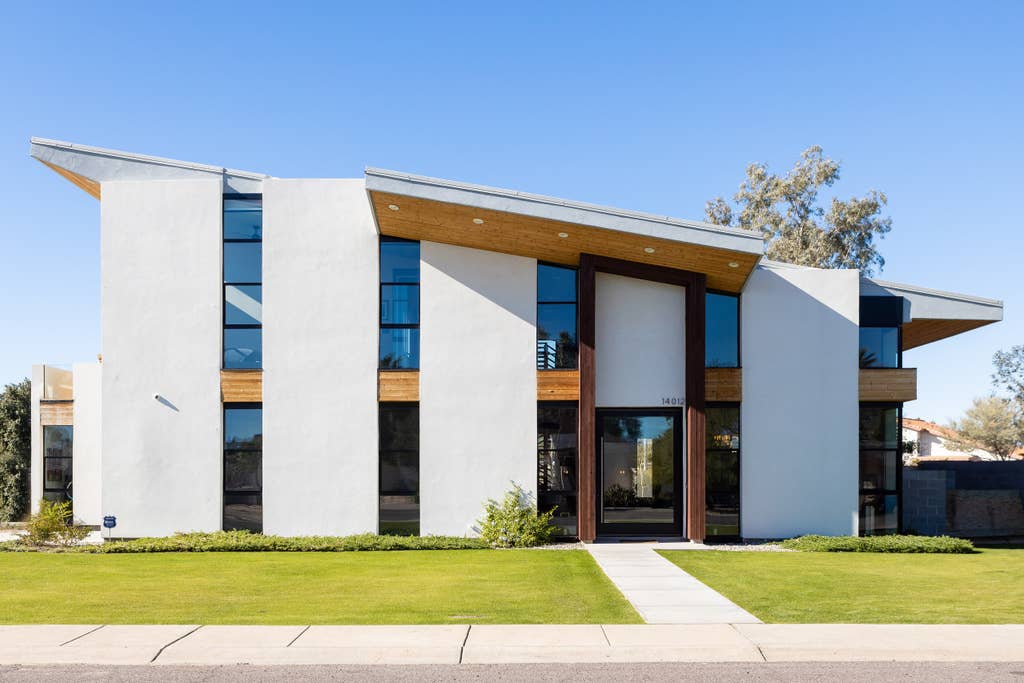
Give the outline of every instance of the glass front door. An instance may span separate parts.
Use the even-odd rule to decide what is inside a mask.
[[[682,420],[681,411],[633,410],[600,410],[598,414],[598,492],[598,534],[609,536],[682,536],[683,473]]]

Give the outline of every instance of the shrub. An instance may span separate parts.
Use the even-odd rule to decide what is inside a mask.
[[[288,552],[345,552],[368,551],[484,549],[486,545],[481,539],[440,536],[396,536],[365,534],[338,537],[324,536],[290,537],[256,534],[245,531],[221,531],[180,533],[167,537],[143,538],[125,541],[115,541],[96,546],[80,548],[81,552],[110,553],[212,552],[258,552],[265,551]]]
[[[943,536],[935,537],[903,535],[885,535],[861,537],[808,535],[783,541],[781,545],[787,549],[811,552],[860,552],[883,553],[969,553],[974,552],[974,545],[968,540]]]
[[[27,533],[23,540],[27,543],[36,546],[54,545],[63,546],[73,546],[81,542],[89,534],[89,528],[74,524],[72,516],[71,503],[67,501],[58,503],[51,502],[44,499],[40,503],[40,511],[31,516],[26,526]]]
[[[31,382],[26,379],[18,383],[7,385],[0,393],[0,522],[20,520],[28,510],[29,494],[31,423]]]
[[[513,483],[512,489],[507,492],[500,504],[492,499],[486,503],[484,519],[479,522],[481,537],[489,546],[497,548],[513,548],[538,546],[549,542],[556,528],[550,521],[556,508],[538,515],[532,499],[522,488]]]

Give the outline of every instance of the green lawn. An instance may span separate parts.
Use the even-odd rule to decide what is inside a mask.
[[[665,557],[768,623],[1024,623],[1024,550],[984,550],[968,555],[842,553],[798,553],[663,551]]]
[[[181,553],[102,555],[38,553],[0,553],[0,623],[65,623],[342,624],[561,623],[641,623],[640,618],[585,551],[511,550],[463,550],[455,551],[346,552],[338,553]]]

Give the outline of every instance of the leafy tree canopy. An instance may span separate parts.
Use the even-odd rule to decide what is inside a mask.
[[[972,406],[966,410],[963,419],[950,423],[950,428],[958,432],[958,437],[947,440],[947,444],[958,451],[971,451],[979,448],[993,454],[1001,460],[1008,460],[1013,452],[1024,443],[1024,423],[1019,406],[1015,402],[1005,398],[993,396],[974,399]]]
[[[765,164],[753,163],[746,168],[746,178],[733,198],[737,210],[720,196],[706,203],[706,217],[709,222],[761,232],[766,240],[766,254],[771,259],[820,268],[857,268],[867,275],[884,266],[884,261],[875,243],[891,230],[891,219],[880,215],[888,200],[884,193],[872,190],[862,197],[843,200],[834,197],[827,209],[818,202],[819,190],[832,186],[840,177],[840,163],[825,157],[820,146],[812,146],[803,152],[799,161],[784,177],[771,173]]]

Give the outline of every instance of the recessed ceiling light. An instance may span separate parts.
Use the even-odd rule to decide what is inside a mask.
[[[731,268],[738,268],[739,265],[738,262],[732,261],[728,263],[728,266]]]
[[[562,238],[566,238],[570,235],[568,233],[564,232],[559,232],[558,235],[558,237]]]
[[[389,204],[387,208],[393,211],[397,211],[399,210],[399,206],[394,204]]]
[[[652,247],[645,247],[644,250],[646,253],[651,254],[655,252],[655,249]]]
[[[473,217],[472,222],[477,225],[481,225],[484,224],[484,220],[480,218],[474,218]]]

